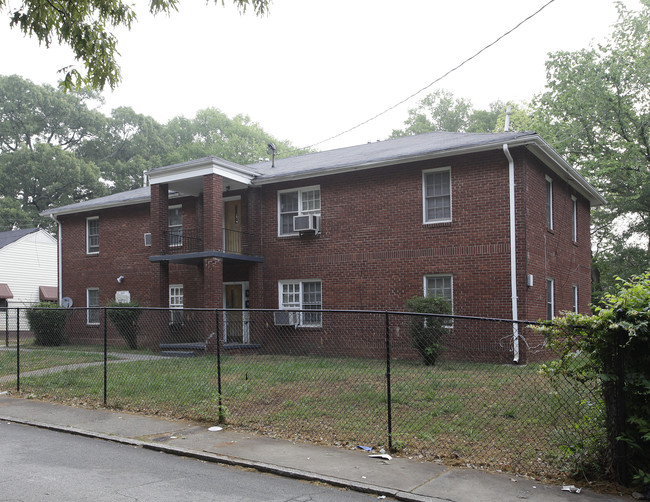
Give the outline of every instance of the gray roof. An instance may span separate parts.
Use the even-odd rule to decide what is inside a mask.
[[[534,132],[482,133],[433,132],[423,134],[286,158],[276,158],[274,166],[268,161],[243,166],[214,157],[210,157],[153,169],[150,173],[158,173],[201,165],[207,163],[215,163],[239,173],[244,172],[254,176],[251,184],[258,185],[296,179],[306,179],[311,177],[442,157],[495,150],[502,150],[505,143],[511,147],[524,146],[564,179],[572,183],[596,206],[606,202],[598,192],[549,145]],[[44,211],[43,216],[67,214],[146,202],[150,201],[150,187],[146,187]]]
[[[421,158],[432,158],[461,153],[468,149],[483,151],[490,149],[501,149],[503,144],[526,138],[531,139],[538,136],[532,132],[496,133],[475,133],[434,132],[331,150],[293,157],[275,159],[275,167],[271,168],[271,160],[246,166],[260,173],[259,180],[275,181],[279,177],[302,175],[310,173],[367,167],[408,162]]]
[[[150,201],[150,187],[148,186],[124,192],[121,192],[106,196],[56,208],[52,208],[42,212],[41,215],[44,216],[77,213],[80,212],[100,209],[105,208],[142,203],[146,203]]]
[[[23,237],[38,231],[40,228],[31,228],[27,229],[8,231],[0,232],[0,249],[12,243],[17,241]]]

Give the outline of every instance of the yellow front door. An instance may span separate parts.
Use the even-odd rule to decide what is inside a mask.
[[[241,254],[242,247],[241,240],[241,231],[242,227],[241,220],[241,200],[225,201],[224,204],[224,250],[228,253]]]

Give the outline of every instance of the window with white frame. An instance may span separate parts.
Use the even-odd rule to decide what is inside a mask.
[[[87,320],[87,325],[100,325],[100,313],[99,306],[100,308],[99,288],[87,288],[86,291]]]
[[[182,205],[177,205],[168,207],[168,242],[170,247],[181,247],[183,243],[183,230]]]
[[[577,199],[575,196],[571,196],[572,206],[572,241],[576,243],[578,239],[577,216],[578,210]]]
[[[579,290],[578,285],[573,285],[572,287],[573,307],[573,312],[578,313],[579,313]]]
[[[90,217],[86,219],[86,254],[99,254],[99,217]]]
[[[428,223],[447,222],[451,221],[451,168],[441,168],[439,169],[428,170],[423,172],[423,219],[424,223]]]
[[[169,285],[169,297],[170,319],[170,324],[182,324],[184,319],[183,316],[184,296],[182,284]]]
[[[545,177],[546,183],[546,220],[547,228],[551,230],[554,228],[553,207],[553,180],[548,176]]]
[[[320,280],[309,280],[307,281],[279,281],[279,308],[283,310],[322,310],[322,288]],[[308,327],[320,327],[322,324],[322,317],[321,312],[300,312],[298,325]]]
[[[320,215],[321,211],[321,207],[320,186],[314,186],[297,189],[278,191],[278,235],[291,235],[296,234],[293,229],[293,224],[294,216],[299,216],[311,214]]]
[[[554,290],[554,279],[547,278],[546,283],[546,315],[548,321],[554,318],[555,307]]]

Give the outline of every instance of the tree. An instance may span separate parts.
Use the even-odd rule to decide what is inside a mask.
[[[630,11],[622,4],[618,5],[619,19],[609,40],[604,44],[573,52],[562,51],[551,54],[547,63],[547,90],[534,100],[536,129],[588,179],[608,199],[608,205],[593,211],[595,254],[595,264],[600,266],[610,258],[633,248],[644,251],[646,270],[650,261],[650,0],[642,0],[643,6],[639,12]],[[636,270],[628,270],[622,277],[630,277]],[[609,286],[615,282],[608,276],[606,281]],[[602,267],[601,277],[608,267]]]
[[[419,101],[417,107],[409,110],[408,117],[404,123],[407,127],[402,130],[394,130],[390,137],[395,138],[403,136],[420,134],[433,131],[464,132],[467,128],[472,108],[471,102],[462,98],[455,99],[451,92],[444,90],[436,90]]]
[[[419,101],[416,107],[409,110],[404,129],[393,130],[390,138],[394,138],[436,131],[481,133],[500,132],[504,130],[507,106],[511,106],[510,131],[521,131],[532,130],[530,114],[526,106],[508,102],[497,101],[490,104],[489,110],[475,110],[470,101],[463,98],[455,98],[451,92],[444,90],[437,90]]]
[[[99,99],[95,94],[87,92],[63,93],[48,85],[39,85],[16,75],[11,76],[0,76],[0,153],[14,152],[24,147],[33,150],[38,143],[45,143],[58,146],[64,150],[73,151],[86,141],[96,138],[105,125],[106,119],[100,112],[88,108],[88,104]]]
[[[26,35],[33,36],[48,48],[54,42],[71,47],[76,59],[84,66],[81,70],[71,65],[61,70],[64,76],[62,84],[65,90],[87,88],[102,90],[108,84],[112,90],[120,81],[120,69],[117,63],[117,40],[111,29],[122,26],[130,29],[136,21],[136,15],[132,7],[121,0],[83,0],[51,2],[45,2],[37,0],[22,0],[17,7],[12,7],[7,0],[0,0],[0,13],[8,11],[11,28],[17,28]],[[267,13],[270,0],[232,0],[242,13],[250,6],[258,16]],[[149,11],[155,15],[161,13],[168,14],[177,9],[179,0],[149,0]],[[225,5],[225,0],[221,0],[221,4]],[[218,4],[220,0],[213,0]]]
[[[92,163],[78,158],[72,153],[47,143],[39,143],[32,149],[25,147],[9,154],[0,154],[0,193],[7,198],[11,197],[20,202],[23,213],[30,226],[49,226],[53,223],[40,217],[39,213],[50,207],[68,204],[106,194],[106,188],[99,180],[99,169]],[[10,230],[18,218],[13,211],[5,215],[10,219],[0,221],[0,229]],[[3,203],[0,208],[17,209]]]
[[[139,114],[129,107],[121,107],[111,111],[111,116],[106,119],[105,126],[95,139],[85,143],[77,152],[80,157],[93,162],[99,167],[102,179],[106,180],[111,192],[118,192],[132,189],[142,186],[143,171],[166,164],[165,157],[171,153],[174,147],[173,140],[168,134],[165,126],[160,124],[151,117]]]
[[[269,141],[274,143],[279,153],[294,150],[289,142],[277,140],[263,130],[261,126],[251,120],[248,116],[239,114],[231,119],[225,114],[214,107],[198,111],[194,119],[188,119],[184,117],[176,117],[169,122],[166,127],[166,138],[173,143],[173,148],[167,155],[163,156],[163,165],[214,155],[236,163],[245,164],[254,163],[267,159],[269,155],[267,151]]]
[[[574,380],[591,386],[599,391],[604,405],[605,426],[609,440],[607,445],[600,443],[591,444],[598,450],[606,446],[618,481],[627,485],[630,471],[638,484],[650,486],[650,273],[646,273],[629,281],[618,281],[615,293],[605,295],[601,306],[596,308],[593,316],[570,313],[546,322],[539,330],[546,335],[548,346],[559,355],[559,359],[546,364],[542,369],[553,378],[563,381]],[[596,466],[602,469],[606,466],[600,461]],[[592,406],[597,409],[599,402],[593,402]]]

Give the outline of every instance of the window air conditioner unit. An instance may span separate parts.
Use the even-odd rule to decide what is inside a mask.
[[[144,233],[144,245],[147,246],[151,247],[151,233]]]
[[[299,312],[284,310],[279,311],[274,311],[274,324],[277,326],[297,326],[299,323]]]
[[[301,215],[293,217],[293,224],[294,232],[310,232],[317,233],[320,228],[320,215],[309,214],[307,215]]]

